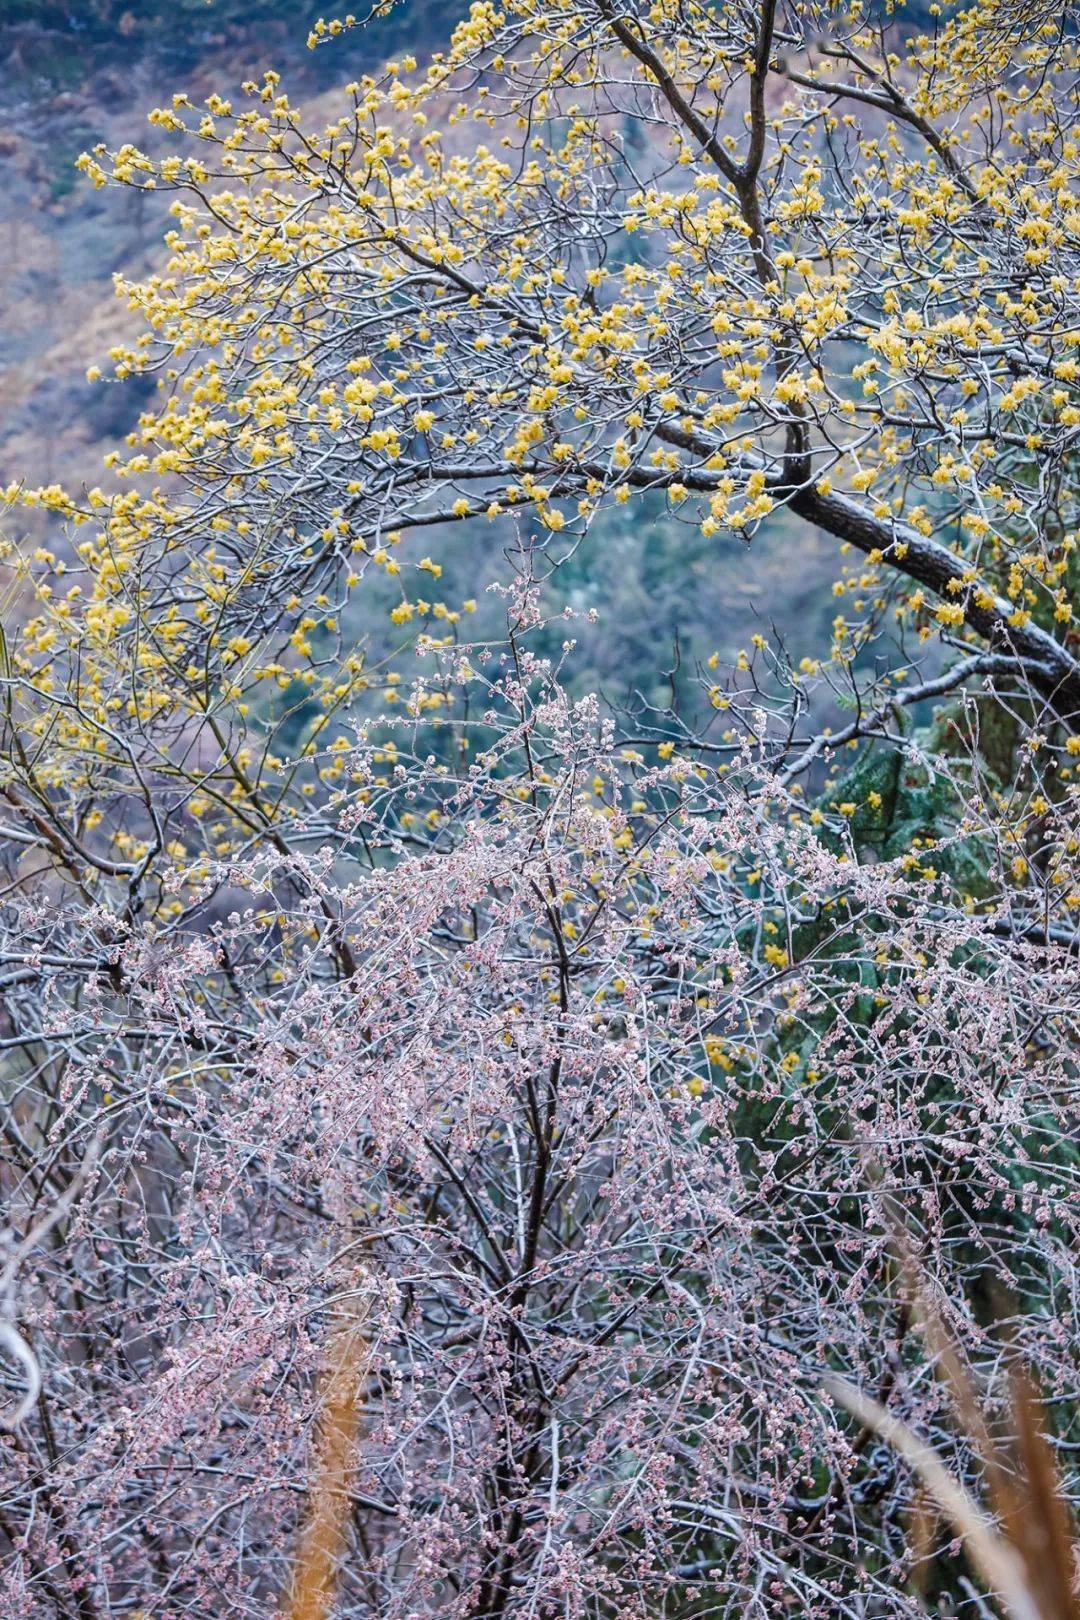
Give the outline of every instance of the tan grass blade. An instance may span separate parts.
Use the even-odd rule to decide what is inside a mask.
[[[1042,1620],[1080,1620],[1080,1602],[1075,1589],[1076,1571],[1071,1518],[1050,1447],[1041,1424],[1039,1403],[1028,1377],[1020,1369],[1013,1372],[1012,1412],[1016,1434],[1015,1506],[1007,1517],[1002,1514],[1003,1528],[1023,1559],[1029,1587],[1035,1595]]]
[[[987,1588],[998,1596],[1013,1620],[1052,1620],[1052,1616],[1042,1614],[1027,1583],[1023,1557],[997,1530],[960,1482],[947,1469],[936,1452],[887,1409],[843,1379],[831,1377],[824,1383],[824,1392],[894,1448],[908,1462],[935,1503],[963,1540],[971,1561]]]
[[[323,1380],[323,1408],[309,1497],[307,1519],[298,1551],[287,1620],[328,1620],[333,1604],[351,1504],[350,1477],[362,1408],[360,1393],[368,1363],[368,1347],[363,1331],[363,1320],[355,1310],[335,1328],[330,1340],[328,1365]]]

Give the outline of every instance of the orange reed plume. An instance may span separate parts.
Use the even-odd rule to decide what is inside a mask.
[[[326,1620],[332,1609],[351,1502],[349,1479],[361,1412],[360,1390],[367,1368],[368,1348],[363,1329],[363,1316],[353,1301],[334,1329],[328,1342],[328,1364],[322,1380],[322,1411],[305,1526],[297,1556],[287,1620]]]
[[[898,1222],[894,1224],[900,1272],[938,1376],[949,1390],[964,1431],[980,1463],[989,1512],[946,1466],[938,1452],[884,1405],[838,1376],[825,1379],[824,1392],[906,1460],[922,1486],[922,1499],[914,1519],[912,1541],[916,1552],[927,1542],[927,1510],[931,1505],[961,1537],[972,1566],[1011,1620],[1080,1620],[1077,1574],[1080,1562],[1067,1496],[1050,1444],[1039,1397],[1017,1354],[1011,1357],[1009,1418],[1004,1436],[993,1433],[959,1344],[945,1326]]]

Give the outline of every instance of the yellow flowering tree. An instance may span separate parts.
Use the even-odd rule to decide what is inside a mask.
[[[180,96],[151,120],[176,135],[183,154],[152,161],[133,147],[81,160],[94,181],[175,191],[168,271],[120,290],[147,321],[138,346],[113,356],[118,372],[157,368],[168,397],[144,422],[124,471],[176,479],[187,491],[182,533],[244,532],[223,578],[282,569],[297,546],[314,570],[392,566],[393,544],[413,529],[528,507],[549,535],[580,534],[604,506],[653,488],[699,517],[704,533],[754,531],[780,506],[862,552],[871,594],[896,574],[918,585],[911,611],[1016,660],[1036,688],[1075,702],[1075,661],[1063,645],[1070,621],[1068,477],[1077,406],[1073,47],[1052,11],[986,2],[924,32],[888,30],[836,5],[702,9],[660,4],[641,16],[606,5],[475,5],[444,56],[421,68],[409,57],[346,89],[339,118],[309,132],[271,73],[241,110],[214,96],[200,112]],[[352,19],[316,28],[316,46],[352,25]]]
[[[893,612],[905,637],[970,644],[961,676],[1016,681],[1055,727],[1080,705],[1072,638],[1073,442],[1078,430],[1074,47],[1054,9],[981,2],[922,29],[888,27],[844,6],[652,7],[646,13],[589,3],[474,5],[446,51],[422,67],[408,56],[344,88],[338,117],[309,131],[272,71],[235,106],[215,94],[200,111],[182,94],[150,116],[177,148],[153,160],[132,145],[79,160],[91,180],[171,194],[165,270],[117,289],[145,323],[137,343],[111,352],[112,373],[154,372],[162,395],[111,462],[111,491],[7,490],[9,502],[49,506],[74,522],[73,554],[42,548],[20,560],[33,600],[15,658],[32,713],[29,733],[60,744],[33,768],[60,781],[120,749],[129,764],[149,726],[162,740],[197,729],[234,761],[226,799],[262,826],[280,799],[255,787],[277,754],[246,717],[268,690],[303,703],[308,743],[372,681],[351,635],[350,597],[373,572],[389,576],[399,636],[451,634],[466,603],[439,600],[436,547],[457,523],[518,516],[556,564],[609,508],[655,490],[709,538],[724,530],[752,536],[785,507],[794,569],[800,524],[826,531],[861,558],[839,583],[832,668],[847,670]],[[872,710],[898,686],[879,659],[866,703]],[[316,26],[309,44],[321,48],[356,25],[353,17]]]

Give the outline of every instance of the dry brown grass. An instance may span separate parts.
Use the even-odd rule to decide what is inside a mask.
[[[361,1391],[367,1367],[367,1345],[362,1314],[354,1308],[343,1314],[328,1343],[328,1364],[322,1383],[322,1411],[308,1502],[307,1518],[299,1546],[287,1612],[288,1620],[326,1620],[332,1609],[351,1504],[350,1480],[362,1411]]]
[[[1010,1375],[1009,1412],[1004,1438],[994,1433],[976,1393],[974,1380],[957,1343],[950,1335],[932,1301],[902,1233],[898,1230],[899,1269],[939,1378],[948,1389],[961,1426],[980,1463],[987,1508],[948,1469],[938,1452],[882,1404],[839,1377],[826,1380],[825,1392],[870,1431],[891,1445],[909,1464],[920,1483],[923,1501],[913,1518],[911,1538],[917,1564],[932,1542],[926,1507],[949,1522],[962,1541],[972,1567],[1011,1620],[1080,1620],[1080,1548],[1075,1541],[1071,1512],[1047,1433],[1042,1407],[1031,1381],[1015,1354]]]

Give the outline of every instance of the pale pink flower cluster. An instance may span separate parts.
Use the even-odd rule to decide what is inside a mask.
[[[905,1581],[908,1476],[819,1393],[830,1367],[890,1401],[964,1467],[945,1395],[928,1372],[893,1252],[889,1210],[899,1210],[945,1318],[994,1387],[991,1280],[1005,1288],[1023,1346],[1053,1407],[1076,1388],[1076,946],[990,903],[974,908],[903,860],[860,866],[839,818],[819,829],[747,750],[723,775],[675,756],[651,765],[618,751],[594,701],[572,701],[545,665],[518,648],[485,678],[484,740],[459,767],[413,746],[402,721],[391,771],[358,739],[352,791],[314,809],[307,837],[224,862],[163,928],[64,899],[52,914],[11,916],[45,973],[31,1013],[35,1035],[10,1094],[5,1182],[12,1234],[26,1232],[97,1143],[70,1209],[12,1281],[10,1305],[44,1380],[35,1415],[3,1438],[4,1613],[18,1616],[270,1617],[286,1594],[305,1503],[328,1339],[343,1307],[355,1311],[358,1427],[334,1613],[390,1620],[688,1615],[906,1615],[917,1611]]]

